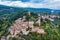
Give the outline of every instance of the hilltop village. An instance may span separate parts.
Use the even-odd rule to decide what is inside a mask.
[[[27,12],[28,13],[19,18],[13,22],[13,24],[8,28],[8,31],[9,31],[9,35],[7,35],[7,37],[3,36],[1,37],[1,40],[9,40],[10,37],[14,38],[13,37],[17,37],[22,35],[28,35],[30,32],[35,32],[41,35],[46,35],[47,34],[46,29],[49,29],[49,27],[48,27],[50,24],[51,23],[51,25],[56,25],[53,23],[55,19],[55,18],[60,18],[60,16],[56,16],[56,15],[42,15],[39,13],[37,14],[31,13],[30,11]],[[46,26],[46,28],[44,28]],[[49,22],[51,22],[49,23]],[[43,26],[44,25],[44,27]],[[45,23],[45,24],[44,24]],[[48,23],[49,23],[49,24]],[[41,26],[42,25],[42,26]]]
[[[45,15],[45,16],[42,15],[42,16],[40,14],[38,14],[38,18],[37,18],[37,21],[36,22],[28,20],[28,21],[25,21],[26,20],[26,16],[24,16],[23,17],[16,20],[10,28],[9,28],[9,32],[10,32],[12,37],[16,36],[17,34],[21,34],[20,32],[22,32],[22,34],[27,35],[29,32],[36,32],[40,34],[45,34],[46,33],[43,28],[39,27],[41,23],[41,18],[46,19],[46,18],[49,19],[50,21],[54,21],[54,18],[58,16],[55,16],[55,15]],[[37,27],[34,26],[34,23],[37,23],[38,24]],[[27,13],[29,14],[30,17],[30,12]],[[58,17],[59,17],[59,16]]]

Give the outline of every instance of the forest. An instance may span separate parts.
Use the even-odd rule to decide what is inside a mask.
[[[37,26],[38,26],[44,29],[46,33],[47,34],[39,34],[35,32],[31,32],[27,35],[18,35],[18,37],[13,37],[12,39],[12,37],[8,40],[60,40],[60,25],[57,24],[53,25],[52,25],[50,20],[46,19],[44,21],[41,17],[41,25],[40,26],[37,24],[34,25]],[[36,19],[39,17],[37,15],[38,13],[31,12],[31,17],[30,15],[29,17],[27,12],[29,11],[25,11],[21,10],[23,11],[17,11],[10,13],[5,13],[1,15],[0,16],[0,40],[2,36],[6,36],[10,34],[10,32],[8,30],[9,28],[14,22],[16,20],[19,18],[23,17],[24,15],[28,17],[26,17],[26,21],[27,21],[31,20],[36,21]],[[57,22],[57,19],[54,21]],[[45,12],[44,16],[46,14]],[[42,12],[42,14],[43,14],[43,13]],[[59,21],[60,23],[60,20]]]

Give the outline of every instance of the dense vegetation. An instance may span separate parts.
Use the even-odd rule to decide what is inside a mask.
[[[2,36],[6,36],[10,33],[7,31],[14,21],[21,17],[26,16],[26,20],[28,20],[29,19],[28,14],[28,12],[26,11],[21,10],[23,11],[16,10],[18,11],[16,11],[11,13],[7,13],[5,12],[4,14],[0,15],[0,38]],[[38,15],[34,14],[31,13],[30,19],[32,20],[36,20],[34,19],[38,17],[33,16],[36,15],[36,16]],[[32,17],[31,18],[31,16],[32,16]]]
[[[11,26],[14,21],[21,17],[22,17],[23,13],[22,15],[22,11],[17,11],[15,12],[5,14],[7,13],[5,13],[1,15],[0,16],[0,37],[3,36],[7,36],[9,34],[8,30],[10,26]]]
[[[60,40],[60,26],[56,24],[56,25],[53,26],[50,21],[51,20],[45,19],[46,20],[41,19],[41,27],[45,30],[46,34],[39,34],[35,32],[31,32],[27,35],[21,35],[19,36],[18,34],[18,37],[11,38],[8,40]],[[31,13],[30,17],[27,13],[29,12],[25,11],[15,11],[17,12],[13,12],[10,14],[4,14],[0,16],[0,38],[2,36],[6,36],[10,33],[7,31],[10,26],[11,26],[14,21],[23,16],[26,16],[26,20],[28,21],[32,21],[31,20],[35,22],[38,17],[37,14],[36,14],[32,12]],[[40,25],[36,24],[35,23],[35,27],[37,25],[38,26]]]

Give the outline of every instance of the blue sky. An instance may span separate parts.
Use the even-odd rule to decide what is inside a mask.
[[[25,7],[36,8],[45,8],[56,9],[60,9],[60,0],[0,0],[0,4],[10,6],[18,7],[22,7],[27,8]]]

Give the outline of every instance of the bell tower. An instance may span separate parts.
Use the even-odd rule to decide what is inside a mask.
[[[39,12],[38,17],[38,21],[37,22],[39,25],[40,27],[41,20],[41,16]]]

